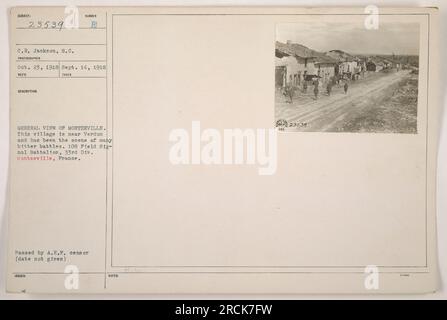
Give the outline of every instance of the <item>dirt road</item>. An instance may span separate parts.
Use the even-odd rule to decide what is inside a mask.
[[[407,70],[397,72],[393,72],[386,74],[372,74],[371,77],[353,82],[350,82],[350,87],[347,94],[345,94],[341,85],[336,85],[333,89],[332,93],[329,97],[325,92],[321,92],[317,101],[313,98],[311,93],[305,94],[299,93],[292,103],[277,100],[275,112],[276,120],[285,119],[292,130],[305,131],[343,131],[341,128],[345,127],[354,116],[359,117],[362,113],[372,115],[371,109],[386,104],[386,101],[392,97],[400,87],[405,80],[410,78],[410,72]],[[374,119],[368,119],[368,121],[377,121]],[[311,86],[308,91],[313,91]]]

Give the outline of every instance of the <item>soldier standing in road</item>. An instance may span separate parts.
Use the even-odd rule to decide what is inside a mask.
[[[316,81],[314,86],[314,90],[315,100],[319,99],[318,98],[319,90],[318,86],[319,88],[319,84],[318,81]]]
[[[291,84],[289,83],[284,89],[284,95],[289,99],[288,103],[292,103],[295,91],[295,87]]]
[[[332,84],[330,81],[327,85],[327,92],[328,96],[330,96],[332,89]]]
[[[346,95],[349,87],[348,82],[349,81],[346,81],[344,85],[344,91]]]

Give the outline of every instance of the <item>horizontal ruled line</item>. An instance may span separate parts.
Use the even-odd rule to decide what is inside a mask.
[[[82,60],[45,60],[35,59],[37,60],[29,59],[18,59],[20,60],[16,60],[16,62],[106,62],[106,60],[88,60],[90,59]]]
[[[94,76],[89,77],[71,76],[70,77],[66,76],[60,76],[62,77],[56,76],[52,76],[46,77],[42,76],[38,77],[32,76],[29,76],[25,77],[16,77],[16,79],[28,79],[32,78],[37,79],[35,78],[40,78],[51,79],[49,78],[58,79],[69,79],[76,78],[81,79],[79,78],[86,79],[90,78],[99,79],[104,79],[107,77],[92,77]]]
[[[53,30],[57,31],[66,30],[74,30],[78,29],[87,30],[96,30],[96,29],[100,30],[104,30],[107,28],[105,27],[97,27],[93,28],[87,27],[67,28],[38,28],[20,27],[16,27],[16,29],[23,30]]]
[[[70,43],[31,43],[16,43],[17,46],[34,45],[39,45],[44,46],[48,45],[61,46],[68,46],[85,45],[93,45],[104,46],[107,44],[101,43],[76,43],[78,44]]]

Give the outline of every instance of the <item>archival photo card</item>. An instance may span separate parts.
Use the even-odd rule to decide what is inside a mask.
[[[6,284],[8,292],[23,293],[278,294],[365,294],[428,293],[438,289],[436,233],[436,179],[439,118],[438,89],[440,70],[437,8],[380,8],[368,14],[364,8],[232,7],[17,7],[10,9],[10,113],[9,232]]]

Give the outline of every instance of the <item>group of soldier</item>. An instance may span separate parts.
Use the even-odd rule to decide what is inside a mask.
[[[316,100],[317,100],[320,93],[320,84],[318,80],[313,81],[315,101]],[[326,92],[329,97],[332,93],[332,89],[335,84],[335,80],[329,80],[326,86]],[[349,84],[348,85],[348,80],[344,80],[343,91],[344,89],[345,94],[348,94]],[[304,81],[303,86],[303,92],[306,93],[308,85],[306,81]]]
[[[287,85],[284,89],[284,95],[289,98],[291,104],[295,92],[297,88],[296,87],[291,85]],[[314,88],[313,91],[315,100],[317,100],[319,96],[320,92],[320,88],[319,81],[315,79],[312,84]],[[327,84],[326,87],[326,91],[328,96],[330,96],[332,92],[333,87],[336,83],[335,79],[331,79]],[[347,94],[349,86],[348,81],[349,80],[344,80],[344,86],[343,84],[344,93]],[[302,88],[303,93],[307,93],[308,87],[308,82],[304,80]]]

